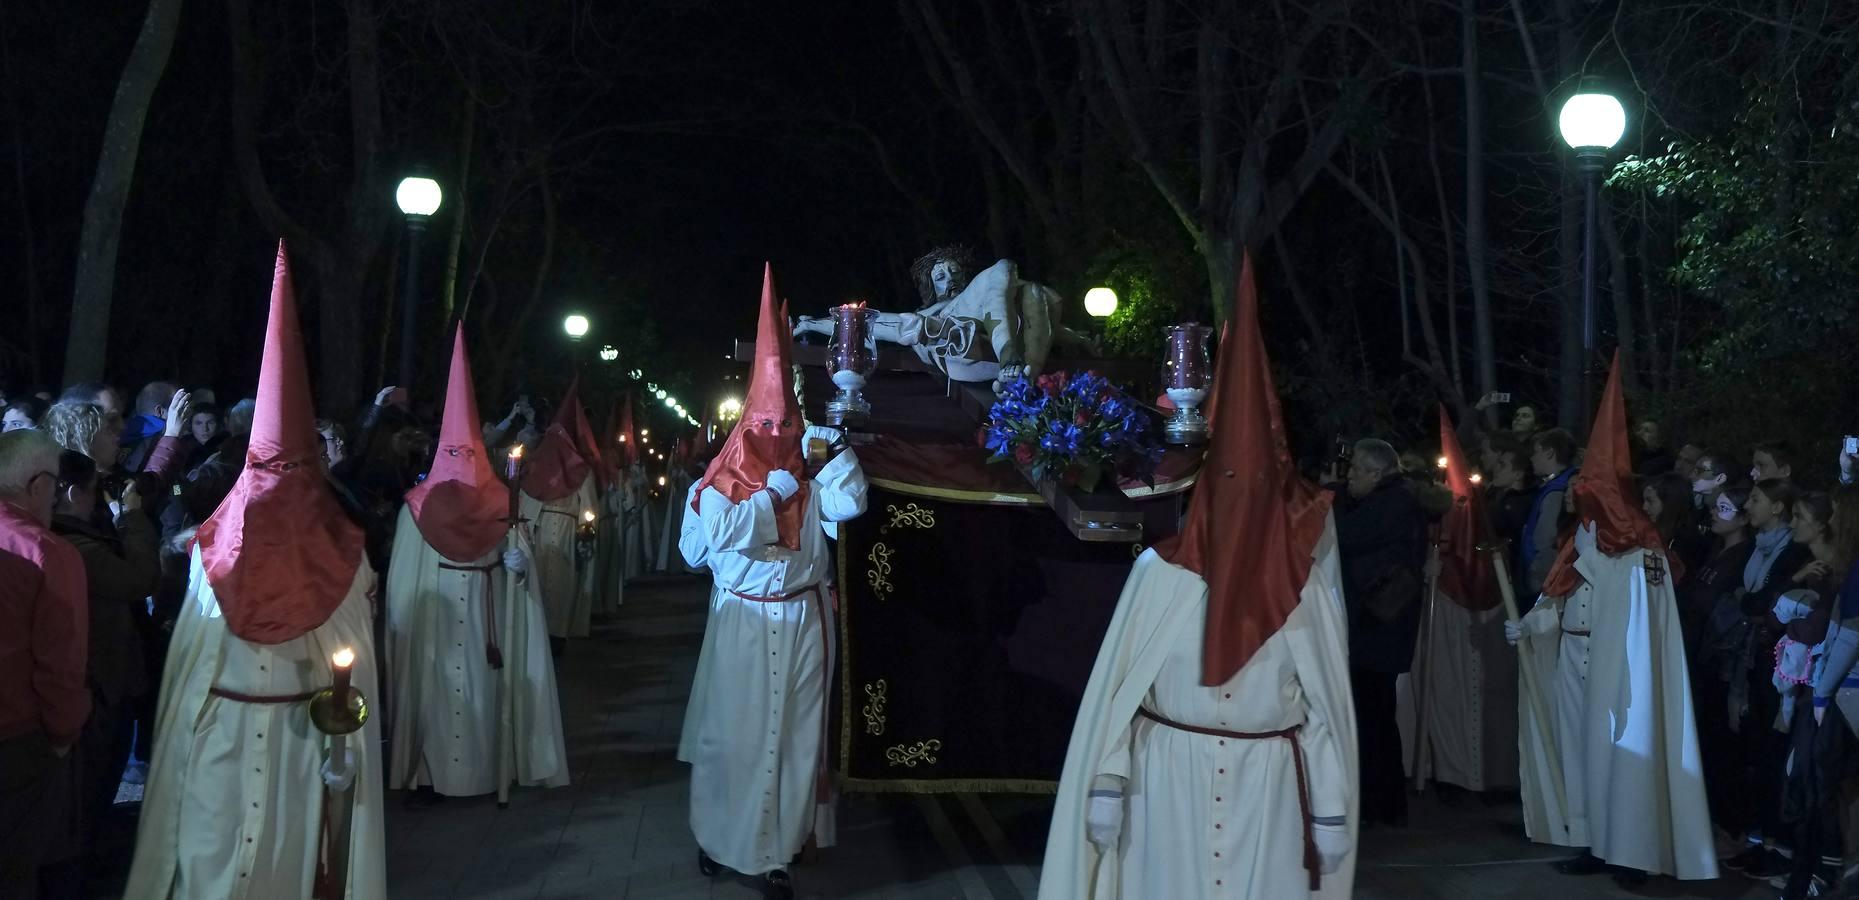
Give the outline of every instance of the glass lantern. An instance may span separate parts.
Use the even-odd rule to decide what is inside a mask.
[[[876,312],[860,302],[836,307],[829,311],[833,322],[833,335],[827,352],[827,371],[839,392],[826,406],[827,418],[830,424],[843,425],[849,420],[866,417],[871,413],[870,403],[862,396],[862,390],[871,374],[876,370],[877,347],[873,325]]]
[[[1190,322],[1169,327],[1166,331],[1167,343],[1164,362],[1165,394],[1175,408],[1165,426],[1166,441],[1180,445],[1198,445],[1207,442],[1208,423],[1200,408],[1211,382],[1211,369],[1209,343],[1212,333],[1212,327]]]

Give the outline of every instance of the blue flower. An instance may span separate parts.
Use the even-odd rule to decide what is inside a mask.
[[[1006,455],[1010,453],[1014,440],[1014,435],[1011,427],[1005,424],[997,423],[988,428],[985,448],[999,455]]]
[[[1041,447],[1049,451],[1069,455],[1077,454],[1083,439],[1083,432],[1077,425],[1066,422],[1055,421],[1050,424],[1048,432],[1041,438]]]

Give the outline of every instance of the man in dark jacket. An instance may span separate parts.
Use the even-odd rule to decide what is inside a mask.
[[[1385,441],[1370,439],[1356,443],[1347,475],[1346,491],[1339,492],[1336,519],[1345,601],[1348,615],[1351,674],[1358,720],[1363,820],[1399,826],[1405,824],[1406,808],[1402,745],[1396,718],[1396,679],[1411,667],[1421,615],[1427,528],[1425,515],[1400,469],[1395,449]]]

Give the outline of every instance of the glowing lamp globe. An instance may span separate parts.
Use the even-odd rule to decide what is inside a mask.
[[[1118,304],[1118,298],[1115,292],[1107,287],[1096,287],[1087,291],[1084,298],[1084,304],[1087,314],[1097,318],[1107,318],[1116,311]]]
[[[407,177],[400,182],[396,191],[396,204],[403,214],[408,216],[429,217],[435,213],[442,203],[442,192],[438,183],[433,179],[422,177]]]
[[[578,340],[586,336],[590,328],[589,320],[584,316],[577,313],[566,317],[563,322],[564,331],[570,338]]]
[[[1579,93],[1570,97],[1562,107],[1558,122],[1560,135],[1571,148],[1578,150],[1605,151],[1615,146],[1623,135],[1626,125],[1625,111],[1620,102],[1613,96],[1601,93]]]
[[[618,359],[619,351],[614,346],[609,344],[602,347],[599,352],[601,360],[605,362],[612,362]]]
[[[654,394],[655,398],[663,400],[668,396],[666,391],[662,389],[655,389]]]

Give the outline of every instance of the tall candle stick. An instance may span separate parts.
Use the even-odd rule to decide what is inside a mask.
[[[516,444],[509,450],[506,469],[509,494],[508,507],[508,520],[513,526],[518,521],[520,512],[519,497],[519,484],[522,468],[523,448],[522,444]]]
[[[347,706],[354,658],[354,652],[349,648],[345,647],[336,651],[332,657],[332,662],[334,679],[333,692],[338,703]]]

